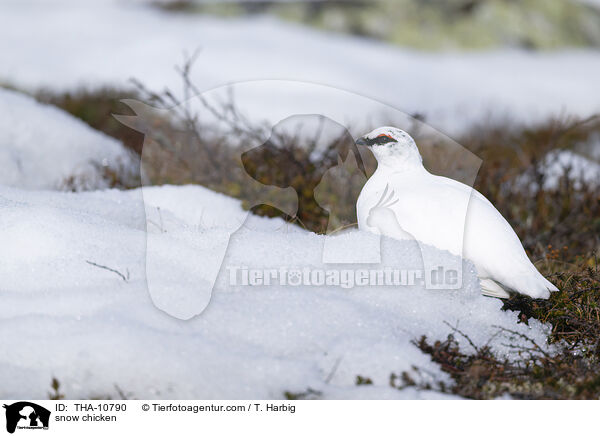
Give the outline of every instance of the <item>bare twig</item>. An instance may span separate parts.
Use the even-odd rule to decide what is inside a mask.
[[[325,383],[328,384],[333,378],[333,377],[337,371],[338,368],[342,360],[342,357],[339,357],[335,362],[332,368],[332,369],[328,375],[325,380]]]
[[[114,384],[114,386],[119,396],[122,400],[127,400],[129,399],[125,393],[121,390],[117,384]]]
[[[116,274],[120,276],[123,280],[123,281],[128,282],[129,276],[129,272],[130,271],[126,270],[126,275],[123,274],[117,270],[113,269],[109,267],[92,262],[86,259],[86,263],[99,268],[107,270]]]
[[[477,353],[480,353],[480,350],[474,343],[470,338],[470,337],[460,330],[458,329],[458,325],[455,327],[451,325],[446,321],[444,321],[445,324],[450,327],[453,331],[457,333],[467,340],[469,343]]]
[[[544,350],[532,339],[526,335],[522,333],[496,325],[491,326],[498,329],[501,331],[506,332],[519,337],[525,340],[533,345],[533,350],[539,351],[541,353],[548,359],[552,360],[552,357]],[[532,350],[525,347],[521,347],[509,344],[504,344],[512,348],[518,348],[522,349],[526,351],[530,351]]]

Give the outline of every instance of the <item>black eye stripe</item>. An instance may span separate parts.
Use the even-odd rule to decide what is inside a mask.
[[[379,136],[377,137],[372,139],[368,139],[366,140],[367,144],[371,146],[374,145],[381,145],[392,142],[395,142],[395,140],[387,136]]]

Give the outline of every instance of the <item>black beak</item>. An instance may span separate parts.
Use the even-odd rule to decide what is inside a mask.
[[[362,137],[360,138],[359,138],[355,141],[356,145],[364,146],[368,146],[370,145],[366,139]]]

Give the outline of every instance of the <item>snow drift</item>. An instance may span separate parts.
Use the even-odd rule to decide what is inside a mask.
[[[125,149],[120,142],[91,128],[86,124],[53,106],[41,104],[26,95],[0,88],[0,134],[0,184],[29,189],[70,189],[79,190],[109,187],[110,173],[118,174],[121,179],[133,178],[136,171],[136,162],[132,154]]]
[[[541,188],[545,190],[555,190],[559,188],[561,183],[568,181],[576,189],[581,189],[584,185],[593,188],[600,187],[600,164],[591,158],[570,150],[552,150],[543,157],[537,169],[542,177]],[[528,171],[520,175],[516,180],[516,188],[535,193],[539,187],[537,181],[537,176],[534,172],[535,168],[531,167]]]
[[[583,117],[598,112],[600,108],[596,94],[591,91],[600,87],[600,57],[595,50],[565,50],[557,52],[530,52],[523,50],[503,50],[469,53],[436,53],[420,52],[360,38],[322,32],[269,18],[220,18],[191,14],[168,13],[135,2],[114,0],[87,2],[64,0],[25,2],[18,0],[6,0],[0,3],[0,52],[4,53],[0,67],[0,80],[28,90],[48,89],[60,92],[86,87],[129,87],[132,76],[156,92],[168,87],[176,92],[181,88],[181,79],[172,67],[182,63],[182,53],[203,48],[191,78],[203,90],[247,80],[283,79],[321,84],[343,89],[388,103],[409,114],[424,114],[431,125],[453,135],[474,124],[495,117],[507,117],[524,123],[540,121],[566,113]],[[281,94],[261,95],[250,114],[268,112],[271,107],[285,105],[305,96],[299,92],[282,98]]]
[[[58,378],[68,399],[118,395],[116,385],[130,397],[226,399],[245,398],[283,398],[285,392],[320,391],[323,398],[429,398],[438,396],[409,388],[399,391],[388,387],[389,374],[410,371],[415,364],[432,378],[449,381],[439,367],[410,342],[416,338],[444,339],[452,330],[445,322],[466,332],[476,344],[490,343],[498,353],[509,354],[518,342],[497,333],[497,326],[518,330],[543,345],[547,327],[534,320],[529,326],[517,323],[516,313],[501,311],[502,302],[482,296],[472,265],[465,263],[462,289],[454,291],[429,291],[417,286],[396,287],[266,286],[230,285],[228,266],[269,267],[282,266],[324,268],[320,257],[324,237],[290,227],[280,220],[250,216],[244,227],[232,236],[209,306],[202,314],[186,322],[166,315],[152,304],[146,287],[144,253],[147,239],[145,209],[158,207],[162,210],[163,264],[159,267],[179,273],[168,277],[172,283],[183,283],[214,256],[207,248],[227,221],[246,217],[237,201],[196,186],[161,186],[142,190],[71,193],[27,191],[0,186],[0,263],[2,267],[0,319],[0,397],[45,398],[52,376]],[[410,241],[383,240],[382,247],[389,262],[400,268],[419,267],[418,253]],[[340,236],[339,250],[356,248],[373,235],[355,231]],[[356,375],[372,377],[374,387],[355,386]],[[186,232],[198,234],[190,244],[180,236]],[[442,251],[431,254],[443,259],[451,255]],[[199,263],[186,260],[193,251]]]

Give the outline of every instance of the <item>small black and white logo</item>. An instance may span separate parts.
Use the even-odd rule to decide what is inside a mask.
[[[10,434],[14,433],[16,429],[48,429],[51,412],[45,408],[34,403],[22,401],[23,402],[17,402],[10,405],[2,405],[6,410],[6,429]]]

